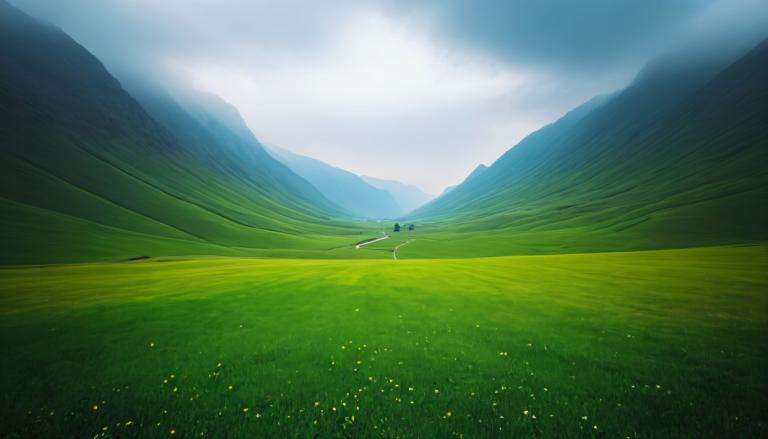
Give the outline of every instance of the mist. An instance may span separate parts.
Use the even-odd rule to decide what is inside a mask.
[[[669,52],[703,51],[712,55],[737,54],[767,35],[768,3],[750,0],[719,0],[627,2],[485,2],[482,7],[471,1],[337,1],[333,2],[289,1],[156,1],[16,0],[12,4],[63,29],[94,54],[121,80],[137,77],[175,87],[187,87],[217,94],[237,107],[255,135],[265,144],[277,145],[355,172],[417,185],[434,195],[464,179],[479,163],[490,164],[520,139],[590,98],[625,87],[650,60]]]

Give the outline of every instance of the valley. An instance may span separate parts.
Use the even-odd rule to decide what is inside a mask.
[[[768,431],[768,192],[768,39],[741,50],[655,58],[625,88],[590,99],[511,146],[490,165],[477,165],[459,184],[435,198],[415,185],[349,171],[288,149],[262,143],[238,108],[216,95],[152,77],[115,72],[66,32],[0,0],[0,361],[0,437],[468,437],[711,437],[766,437]],[[391,148],[374,156],[413,160]]]

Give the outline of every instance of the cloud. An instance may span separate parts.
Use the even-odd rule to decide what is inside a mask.
[[[673,49],[711,35],[725,36],[732,38],[760,30],[764,35],[768,17],[768,2],[761,0],[586,0],[574,1],[552,0],[489,0],[481,2],[454,0],[396,0],[391,4],[402,13],[421,15],[425,24],[433,35],[457,46],[479,51],[516,63],[531,64],[576,74],[601,74],[607,70],[632,68],[663,51]]]
[[[332,43],[323,50],[300,57],[278,53],[261,58],[273,68],[262,70],[238,61],[230,64],[207,63],[187,65],[184,73],[198,88],[212,91],[240,107],[251,127],[262,139],[361,173],[414,182],[438,194],[446,184],[459,181],[480,161],[492,161],[517,139],[539,125],[542,121],[529,117],[500,118],[512,104],[525,105],[518,99],[539,88],[541,75],[478,55],[453,51],[434,44],[410,26],[395,22],[387,16],[368,13],[341,25]]]
[[[768,3],[754,0],[607,1],[425,0],[314,1],[218,0],[15,0],[14,5],[59,26],[99,57],[118,77],[137,73],[168,83],[186,81],[200,89],[216,93],[237,106],[259,139],[360,173],[415,183],[434,193],[462,180],[479,162],[490,163],[522,137],[594,95],[612,91],[627,83],[646,61],[660,52],[707,40],[716,48],[734,40],[756,38],[768,27]]]

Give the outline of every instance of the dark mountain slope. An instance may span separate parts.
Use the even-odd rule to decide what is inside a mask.
[[[20,263],[129,257],[138,254],[245,253],[281,248],[320,249],[337,245],[338,239],[307,237],[311,235],[352,233],[328,220],[339,213],[308,184],[276,163],[274,167],[294,179],[293,183],[243,167],[214,139],[204,145],[210,155],[202,157],[200,144],[191,145],[151,118],[106,70],[100,62],[60,30],[39,23],[0,0],[0,232],[4,245],[0,263]],[[293,184],[304,187],[307,193],[293,192]]]

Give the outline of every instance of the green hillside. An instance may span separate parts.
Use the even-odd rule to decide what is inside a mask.
[[[363,231],[336,220],[344,213],[319,194],[312,186],[266,154],[255,139],[246,139],[223,124],[206,126],[172,100],[159,95],[144,96],[148,114],[105,69],[99,61],[60,30],[39,23],[2,1],[0,5],[0,118],[0,237],[4,244],[0,264],[89,260],[161,254],[268,254],[280,248],[292,255],[295,251],[322,252],[356,241]]]
[[[464,255],[588,251],[682,247],[768,240],[768,172],[764,165],[768,159],[768,43],[764,42],[724,70],[721,62],[702,60],[682,65],[664,59],[650,66],[623,92],[594,100],[523,140],[494,163],[488,170],[411,215],[456,234],[443,234],[432,242],[424,240],[407,248],[412,255],[426,255],[442,247],[442,254]]]
[[[385,218],[395,218],[404,213],[393,197],[389,192],[375,187],[359,176],[350,172],[330,165],[319,160],[293,153],[283,148],[272,146],[268,150],[275,158],[283,163],[296,173],[306,179],[328,199],[352,214],[359,217],[376,219]]]
[[[183,147],[198,156],[200,160],[224,173],[245,179],[254,186],[251,190],[259,191],[262,196],[275,198],[278,207],[287,204],[292,210],[300,210],[306,213],[330,213],[338,216],[347,214],[339,206],[329,202],[316,188],[271,156],[248,128],[236,108],[216,96],[177,88],[170,91],[164,86],[134,80],[126,87],[152,118],[168,129]]]

